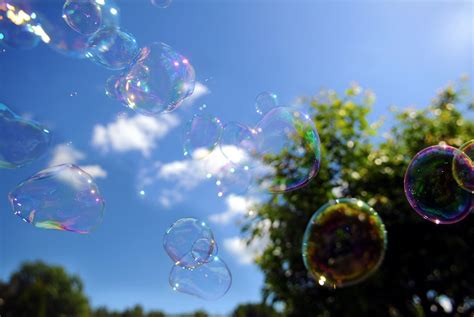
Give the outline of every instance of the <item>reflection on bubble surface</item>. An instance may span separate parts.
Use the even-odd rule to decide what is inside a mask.
[[[31,49],[38,45],[40,39],[29,26],[35,20],[35,16],[32,17],[21,8],[23,7],[9,5],[5,2],[0,1],[0,44],[10,48],[21,49]]]
[[[467,142],[461,146],[458,152],[457,151],[453,160],[453,175],[456,181],[460,187],[474,194],[474,140],[470,140],[472,141]]]

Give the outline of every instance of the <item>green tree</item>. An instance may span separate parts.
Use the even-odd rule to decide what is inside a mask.
[[[311,116],[318,130],[321,141],[322,161],[319,173],[309,185],[298,190],[282,194],[275,194],[257,208],[257,216],[243,227],[252,240],[264,234],[261,228],[269,228],[270,243],[257,261],[265,276],[264,301],[283,303],[287,316],[389,316],[468,315],[467,304],[474,296],[474,254],[473,250],[474,232],[474,217],[470,216],[459,223],[451,225],[436,225],[422,219],[413,211],[406,200],[403,189],[403,179],[405,171],[412,157],[423,148],[443,142],[457,147],[474,137],[474,123],[472,119],[472,104],[466,106],[466,90],[448,86],[425,109],[394,112],[393,127],[381,137],[376,136],[381,122],[369,123],[368,118],[374,98],[371,93],[364,93],[357,87],[350,87],[342,98],[334,92],[328,92],[308,100]],[[355,197],[367,202],[382,216],[388,233],[388,247],[384,261],[378,271],[364,282],[354,286],[333,290],[319,287],[304,268],[301,253],[302,237],[306,226],[313,213],[326,202],[337,197]],[[440,303],[440,298],[447,299],[453,306],[452,313],[447,313]],[[279,177],[291,177],[291,170],[280,169],[276,171]],[[287,165],[304,167],[307,162],[304,158]],[[282,160],[295,160],[288,151],[280,155]]]
[[[50,266],[42,262],[37,261],[23,264],[19,270],[12,275],[7,283],[2,285],[0,289],[0,296],[3,305],[0,306],[0,315],[7,317],[89,317],[89,306],[88,301],[83,292],[83,286],[81,280],[76,276],[68,274],[62,267],[56,266]]]
[[[246,304],[242,304],[235,308],[232,314],[232,317],[277,317],[281,316],[273,307],[263,304],[257,304],[250,303]]]

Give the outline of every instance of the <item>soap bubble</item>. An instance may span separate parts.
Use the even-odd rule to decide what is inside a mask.
[[[306,267],[319,285],[333,288],[346,286],[355,284],[365,279],[378,268],[383,259],[386,247],[386,233],[384,225],[377,213],[368,205],[358,199],[339,199],[328,203],[321,207],[312,217],[305,231],[302,246],[303,259]]]
[[[218,191],[218,197],[222,197],[227,194],[245,194],[250,186],[253,179],[251,171],[248,167],[225,166],[216,176],[216,184]]]
[[[404,183],[405,194],[412,208],[422,217],[437,224],[448,224],[458,222],[468,215],[474,208],[474,195],[458,186],[454,178],[452,169],[453,163],[453,159],[457,158],[460,151],[453,147],[445,145],[428,147],[415,155],[407,169],[405,176]]]
[[[9,5],[5,2],[0,1],[0,44],[10,48],[19,49],[31,49],[37,46],[40,40],[40,39],[29,27],[34,18],[25,12],[21,7]]]
[[[63,17],[67,24],[74,30],[82,34],[91,34],[97,31],[101,27],[102,21],[102,14],[100,5],[94,0],[66,0],[63,7]]]
[[[184,141],[184,155],[188,155],[198,153],[208,154],[211,153],[218,143],[219,141],[222,130],[222,125],[220,120],[215,117],[204,115],[195,115],[192,120],[189,121]],[[202,151],[196,152],[197,149],[204,149],[207,151]],[[205,158],[203,157],[198,157],[198,159]]]
[[[220,141],[220,149],[223,154],[232,164],[249,167],[253,165],[253,160],[256,154],[256,149],[254,135],[250,128],[238,122],[230,122],[224,125]]]
[[[112,75],[106,80],[105,91],[106,95],[111,98],[118,101],[124,102],[123,98],[120,93],[121,89],[121,85],[123,84],[123,77],[119,75]]]
[[[207,261],[211,255],[215,252],[214,248],[217,248],[213,233],[206,223],[197,219],[191,218],[182,218],[173,223],[166,232],[163,239],[163,245],[166,252],[176,265],[182,266],[188,268],[192,268],[201,265]]]
[[[462,188],[474,194],[474,140],[472,140],[467,142],[460,147],[460,151],[456,152],[455,156],[453,160],[453,174],[456,181]]]
[[[125,83],[122,88],[121,94],[124,98],[130,108],[142,114],[151,116],[166,112],[170,112],[176,109],[182,102],[182,101],[193,93],[195,84],[195,73],[193,68],[188,59],[184,57],[175,51],[169,46],[163,43],[153,43],[142,49],[135,63],[130,69],[125,76]]]
[[[278,99],[277,95],[271,92],[263,92],[256,96],[255,103],[256,112],[261,115],[263,115],[267,113],[272,109],[278,106]]]
[[[0,168],[15,168],[23,166],[30,163],[45,154],[51,143],[51,133],[46,128],[31,120],[24,119],[14,113],[5,105],[0,102]]]
[[[56,166],[43,170],[19,184],[9,194],[9,198],[13,212],[25,221],[39,228],[48,229],[62,230],[80,233],[89,233],[102,222],[105,204],[97,186],[89,174],[88,174],[75,165],[66,164]]]
[[[223,260],[216,256],[209,262],[194,268],[187,268],[176,265],[173,266],[169,276],[169,283],[173,290],[195,296],[202,299],[209,300],[215,300],[220,298],[228,292],[232,283],[232,276],[227,266]]]
[[[97,64],[112,70],[122,70],[132,65],[137,57],[139,52],[139,49],[135,39],[131,34],[123,31],[116,27],[106,27],[101,29],[91,36],[88,43],[89,47],[87,56]]]
[[[259,183],[270,192],[287,192],[304,186],[318,173],[320,162],[320,140],[316,129],[310,117],[298,110],[287,107],[277,107],[268,112],[256,126],[254,130],[256,131],[255,140],[256,150],[261,166],[255,170],[257,177]]]
[[[169,7],[172,1],[173,0],[151,0],[152,5],[153,5],[158,8],[165,8]]]

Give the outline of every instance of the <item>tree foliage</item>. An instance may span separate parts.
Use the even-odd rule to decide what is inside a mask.
[[[274,308],[263,303],[253,304],[252,302],[247,304],[242,304],[236,307],[233,312],[231,317],[279,317],[282,315],[277,312]]]
[[[271,241],[257,261],[265,276],[264,301],[284,303],[287,316],[306,316],[310,311],[312,316],[390,316],[467,315],[469,301],[474,297],[473,243],[474,239],[474,219],[472,215],[459,223],[451,225],[436,225],[423,220],[411,209],[404,195],[403,184],[404,173],[412,157],[423,148],[443,142],[456,147],[474,138],[474,123],[472,119],[472,109],[465,89],[450,85],[441,91],[428,107],[419,110],[411,109],[393,112],[392,128],[379,136],[381,121],[369,123],[368,119],[374,99],[370,92],[363,92],[356,86],[349,88],[342,97],[330,91],[308,100],[310,112],[321,139],[322,162],[319,173],[309,185],[298,190],[282,194],[274,194],[257,208],[257,216],[244,226],[244,232],[250,233],[250,240],[268,234]],[[354,197],[365,201],[377,211],[384,221],[388,234],[388,247],[383,264],[375,274],[365,281],[355,286],[333,290],[319,287],[304,268],[301,253],[302,237],[306,226],[313,213],[327,201],[339,197]],[[446,300],[453,304],[452,313],[447,313]],[[283,153],[281,159],[286,160],[288,153]],[[266,234],[262,228],[270,228]],[[287,171],[276,171],[284,175]]]

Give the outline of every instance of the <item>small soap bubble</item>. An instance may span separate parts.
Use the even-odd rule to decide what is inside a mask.
[[[303,259],[307,269],[319,285],[332,288],[353,285],[358,283],[365,279],[377,269],[383,260],[387,243],[385,227],[379,215],[368,205],[358,199],[340,199],[328,203],[315,212],[307,226],[303,238],[302,249]]]
[[[230,122],[224,125],[221,138],[220,139],[220,149],[224,156],[233,164],[244,167],[244,166],[248,167],[252,166],[256,155],[256,147],[254,138],[254,134],[250,128],[238,122]]]
[[[233,166],[231,165],[223,167],[221,171],[216,175],[216,181],[217,193],[218,197],[223,197],[229,194],[245,194],[249,188],[251,184],[253,179],[252,174],[252,170],[246,167],[238,166]]]
[[[166,8],[170,6],[172,1],[173,0],[151,0],[151,4],[156,7],[159,8]]]
[[[169,283],[173,290],[176,291],[194,296],[206,300],[215,300],[220,298],[226,294],[230,288],[232,283],[232,275],[224,261],[215,255],[209,262],[194,268],[187,268],[176,265],[173,266],[169,276]]]
[[[405,174],[404,183],[404,188],[407,199],[411,206],[419,215],[428,220],[437,224],[449,224],[457,222],[466,217],[474,208],[474,195],[460,187],[456,181],[453,172],[453,164],[458,165],[452,161],[463,157],[461,151],[453,147],[446,145],[439,145],[426,148],[415,155],[408,167]]]
[[[458,152],[457,151],[453,160],[453,174],[456,181],[460,187],[474,194],[474,139],[463,144],[460,148]]]
[[[22,218],[25,222],[30,223],[39,228],[69,231],[79,233],[89,233],[101,223],[103,216],[105,204],[97,186],[91,176],[75,165],[69,164],[56,166],[43,170],[19,184],[9,194],[9,200],[14,214]]]
[[[0,168],[15,168],[23,166],[43,156],[49,148],[51,141],[51,132],[43,126],[31,120],[25,119],[17,115],[5,105],[0,103]]]
[[[116,27],[105,27],[96,32],[90,39],[88,43],[89,47],[87,56],[97,64],[106,68],[113,70],[121,70],[132,66],[138,56],[139,50],[136,40],[131,34],[123,31]]]
[[[102,23],[102,17],[101,6],[97,3],[101,1],[89,0],[68,0],[64,3],[63,10],[63,17],[67,24],[74,30],[79,33],[84,34],[91,34],[97,31],[101,27]]]
[[[213,151],[219,141],[223,127],[221,121],[215,117],[204,115],[195,115],[188,123],[187,130],[185,134],[183,147],[185,156],[192,155],[198,159],[202,159]],[[196,157],[195,153],[202,153],[204,157]]]
[[[278,106],[279,106],[278,98],[277,95],[271,92],[263,92],[259,94],[258,94],[255,100],[255,104],[256,112],[260,115],[264,115],[267,113],[272,109]]]
[[[215,251],[216,245],[213,233],[206,223],[200,220],[193,218],[182,218],[173,223],[166,232],[163,239],[163,245],[166,252],[176,265],[188,268],[194,268],[206,262]]]

